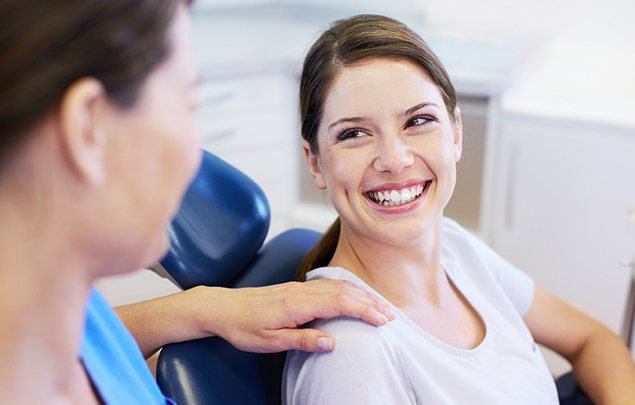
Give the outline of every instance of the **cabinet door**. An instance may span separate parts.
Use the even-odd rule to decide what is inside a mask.
[[[540,285],[602,322],[616,332],[621,330],[630,272],[619,265],[620,259],[630,258],[635,252],[635,224],[628,220],[629,212],[635,204],[635,135],[596,131],[577,130],[547,125],[507,122],[502,125],[499,166],[496,174],[492,234],[492,246],[501,254],[526,272]],[[570,368],[567,362],[548,350],[542,350],[553,374],[560,375]]]
[[[564,128],[555,126],[508,122],[502,125],[502,153],[497,188],[497,206],[493,236],[494,247],[504,256],[528,273],[539,284],[598,319],[618,333],[621,327],[629,276],[628,270],[619,266],[620,260],[631,257],[635,251],[635,225],[628,220],[629,211],[635,203],[635,135],[598,130],[588,131],[581,125],[579,129]]]

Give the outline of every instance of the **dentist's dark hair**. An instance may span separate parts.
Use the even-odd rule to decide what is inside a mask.
[[[0,107],[0,168],[25,139],[29,131],[58,106],[68,88],[76,81],[85,77],[94,77],[103,84],[110,99],[124,109],[134,105],[139,90],[149,73],[169,54],[168,31],[179,3],[191,3],[183,0],[45,0],[36,1],[3,0],[0,4]]]
[[[402,23],[394,19],[378,15],[358,15],[353,17],[336,21],[317,40],[310,49],[304,61],[300,87],[300,100],[301,132],[303,139],[308,142],[312,153],[319,154],[317,136],[323,112],[323,105],[329,90],[341,69],[366,59],[379,58],[411,61],[427,72],[432,80],[438,87],[445,104],[449,117],[453,120],[457,102],[455,90],[444,67],[422,38]],[[328,265],[334,254],[339,240],[341,222],[338,217],[300,266],[297,277],[301,280],[306,279],[306,273],[312,269]]]

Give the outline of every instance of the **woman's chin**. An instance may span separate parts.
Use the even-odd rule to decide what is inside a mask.
[[[144,246],[139,248],[138,252],[142,254],[137,257],[134,264],[130,267],[134,270],[142,268],[150,268],[155,263],[163,258],[168,251],[169,243],[169,237],[166,229],[154,235],[154,236],[151,240],[147,240]]]
[[[379,239],[385,243],[394,246],[400,246],[404,247],[420,243],[430,231],[423,227],[402,227],[399,229],[392,228],[380,230]]]
[[[374,218],[367,228],[366,233],[373,239],[380,240],[388,244],[393,245],[406,246],[419,243],[431,232],[434,232],[439,221],[442,216],[434,206],[423,207],[407,216],[397,216]]]

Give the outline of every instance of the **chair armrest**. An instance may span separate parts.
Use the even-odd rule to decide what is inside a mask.
[[[593,405],[593,403],[580,386],[573,372],[569,372],[561,376],[556,380],[556,384],[559,400],[561,405]]]

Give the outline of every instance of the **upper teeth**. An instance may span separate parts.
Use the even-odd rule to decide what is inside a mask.
[[[397,190],[387,190],[367,193],[369,197],[376,202],[385,206],[391,206],[404,204],[409,202],[420,196],[424,189],[424,185],[420,184],[417,185]]]

